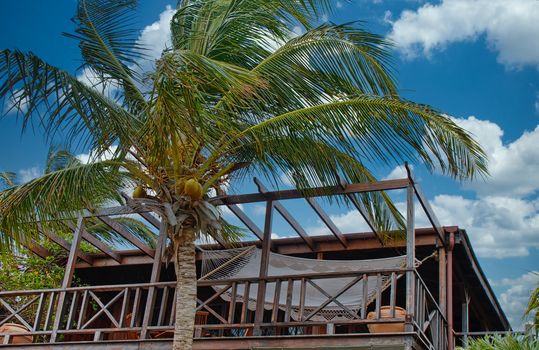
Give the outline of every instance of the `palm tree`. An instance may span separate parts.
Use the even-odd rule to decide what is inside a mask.
[[[139,67],[146,54],[132,31],[134,0],[80,0],[74,21],[78,29],[67,37],[78,40],[83,60],[83,69],[95,76],[96,85],[88,86],[69,73],[47,63],[32,53],[3,50],[0,59],[0,93],[20,115],[24,126],[37,122],[51,138],[59,131],[70,141],[81,143],[92,149],[94,161],[51,172],[30,182],[0,193],[0,249],[5,251],[35,234],[34,216],[52,226],[47,219],[59,212],[74,213],[91,204],[96,207],[115,197],[126,184],[137,187],[133,195],[139,204],[149,206],[159,215],[171,244],[177,279],[174,349],[192,348],[196,292],[195,242],[198,237],[218,237],[234,241],[237,236],[210,201],[210,193],[231,182],[237,183],[253,173],[277,181],[283,173],[301,190],[314,186],[337,185],[337,175],[349,182],[363,182],[375,180],[369,168],[379,165],[394,165],[404,160],[421,161],[430,169],[437,169],[456,178],[470,178],[486,173],[486,157],[478,144],[449,118],[430,107],[399,98],[391,70],[390,45],[380,36],[367,32],[356,23],[315,25],[317,16],[331,10],[328,0],[180,0],[171,23],[172,43],[155,62],[155,70],[141,74]],[[398,228],[402,218],[385,194],[363,194],[356,197],[368,206],[372,219],[383,233]],[[306,31],[295,37],[290,28],[300,25]],[[112,148],[112,158],[101,157]]]
[[[62,147],[54,146],[50,146],[44,166],[43,174],[46,175],[56,171],[63,170],[67,168],[82,165],[82,161],[68,150]],[[110,219],[129,232],[152,248],[156,247],[156,235],[142,222],[134,218],[127,216],[117,216]],[[85,227],[86,231],[112,246],[121,247],[126,247],[126,243],[124,239],[114,231],[105,223],[93,217],[85,219]],[[0,190],[5,190],[9,188],[22,185],[15,172],[7,171],[0,171]],[[70,241],[72,237],[67,226],[61,228],[59,234]],[[61,250],[56,256],[56,261],[63,261],[66,257]],[[114,202],[122,202],[120,194],[118,195]],[[89,251],[93,251],[93,247],[84,247]],[[111,202],[110,205],[115,204]]]

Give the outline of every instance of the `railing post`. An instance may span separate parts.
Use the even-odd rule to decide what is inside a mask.
[[[152,270],[150,279],[150,283],[158,282],[160,278],[161,266],[161,261],[163,250],[166,244],[167,234],[166,229],[166,225],[162,222],[160,227],[159,236],[155,252],[152,266]],[[142,322],[141,332],[140,339],[146,339],[148,331],[148,327],[152,321],[153,312],[153,308],[155,303],[156,292],[156,288],[153,286],[149,287],[147,297],[144,314]]]
[[[82,215],[78,216],[76,229],[75,229],[67,263],[62,284],[62,290],[59,295],[52,331],[50,341],[53,344],[56,340],[58,331],[61,326],[62,317],[66,299],[66,289],[71,286],[81,240],[82,240],[82,233],[84,229],[84,224]]]
[[[272,218],[273,214],[273,201],[269,200],[266,205],[264,232],[262,244],[262,251],[261,262],[258,285],[257,298],[255,314],[255,323],[253,331],[253,336],[261,335],[261,330],[260,326],[263,321],[264,313],[264,308],[266,289],[266,281],[268,270],[269,260],[269,256],[271,245]]]
[[[416,298],[415,297],[415,277],[414,273],[415,265],[415,238],[414,215],[414,189],[411,182],[407,187],[407,205],[406,226],[406,266],[407,270],[406,275],[406,309],[405,332],[414,332],[414,314]]]

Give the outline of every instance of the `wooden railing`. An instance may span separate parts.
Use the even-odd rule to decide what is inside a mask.
[[[198,292],[195,337],[239,337],[255,335],[299,335],[367,333],[373,324],[404,324],[405,318],[398,315],[397,309],[407,300],[401,294],[405,292],[404,283],[399,277],[406,275],[404,269],[323,273],[277,277],[198,281]],[[29,330],[34,342],[47,343],[61,342],[169,338],[173,337],[175,289],[174,282],[155,283],[11,292],[0,292],[0,325],[8,323],[18,323]],[[446,322],[434,299],[419,275],[414,274],[416,280],[414,317],[411,322],[422,341],[434,349],[446,349],[447,339],[447,329]],[[353,307],[339,302],[339,297],[361,282],[374,278],[378,281],[375,290],[369,293],[368,287],[361,288],[362,303]],[[252,300],[253,290],[257,290],[260,283],[272,286],[273,295],[267,294],[265,308],[252,310],[256,302]],[[347,279],[337,293],[324,290],[320,280]],[[316,290],[326,299],[318,305],[306,305],[308,290]],[[4,344],[10,343],[16,333],[0,333]],[[389,308],[389,317],[382,317],[382,308],[386,304]],[[329,310],[333,316],[325,319]],[[387,282],[382,285],[382,275]]]
[[[415,305],[414,316],[415,314],[414,320],[417,331],[422,341],[425,342],[428,348],[441,349],[448,349],[448,328],[447,321],[443,312],[421,277],[416,271]]]

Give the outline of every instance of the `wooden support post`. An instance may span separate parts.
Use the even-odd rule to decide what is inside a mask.
[[[414,188],[410,183],[407,188],[407,213],[406,220],[407,224],[406,233],[406,266],[407,270],[406,275],[406,309],[405,332],[413,332],[414,328],[413,320],[414,322],[415,296],[415,276],[414,272],[415,266],[415,238],[414,215]]]
[[[272,220],[273,214],[273,209],[274,205],[272,200],[267,201],[266,208],[264,230],[264,234],[262,244],[262,252],[258,286],[257,297],[253,335],[261,335],[261,331],[260,324],[263,323],[266,288],[266,280],[268,272],[269,258],[271,243]]]
[[[438,303],[443,316],[447,319],[446,301],[447,281],[447,275],[446,254],[445,247],[441,246],[438,250],[439,268],[439,292]]]
[[[446,305],[447,311],[448,333],[448,350],[454,350],[454,341],[453,318],[453,250],[455,242],[455,234],[452,232],[450,232],[448,248],[447,259],[447,300]]]
[[[83,216],[78,216],[77,225],[73,235],[73,239],[71,245],[66,267],[62,284],[62,290],[59,295],[53,327],[50,339],[51,344],[55,342],[57,337],[57,332],[61,326],[64,306],[66,299],[66,293],[65,289],[70,287],[72,282],[78,255],[82,238],[82,233],[84,230]]]
[[[315,250],[315,244],[312,238],[307,233],[301,225],[283,205],[279,201],[274,201],[274,205],[276,210],[298,234],[303,240],[310,249],[314,252]],[[266,193],[269,191],[265,187],[260,180],[255,177],[254,181],[257,186],[260,193]]]
[[[462,345],[463,347],[467,347],[468,343],[469,323],[469,309],[470,297],[467,289],[466,286],[463,286],[464,301],[462,304],[462,310],[461,317],[462,319],[461,332],[463,335],[462,341]]]
[[[162,254],[165,248],[167,237],[166,226],[161,220],[161,225],[157,244],[153,261],[151,275],[150,279],[150,283],[154,283],[159,282],[161,270],[162,261],[161,260]],[[153,311],[155,300],[156,288],[152,286],[153,287],[149,287],[145,308],[142,324],[141,334],[140,339],[146,339],[148,332],[148,327],[152,321]]]

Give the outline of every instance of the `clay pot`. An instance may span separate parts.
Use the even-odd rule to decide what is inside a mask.
[[[21,325],[13,323],[7,323],[0,326],[0,333],[30,333],[30,331],[25,327]],[[10,344],[28,344],[33,342],[33,337],[30,335],[19,335],[15,336],[13,334],[10,338]],[[0,336],[0,344],[3,344],[4,338],[3,336]]]
[[[375,323],[367,325],[369,332],[374,333],[385,333],[404,332],[404,322],[400,322],[396,323]],[[380,319],[387,318],[391,318],[390,313],[390,306],[382,306],[380,309]],[[406,310],[400,307],[395,306],[395,318],[401,318],[404,320],[406,314]],[[369,312],[367,316],[367,320],[374,320],[376,317],[376,312]]]

